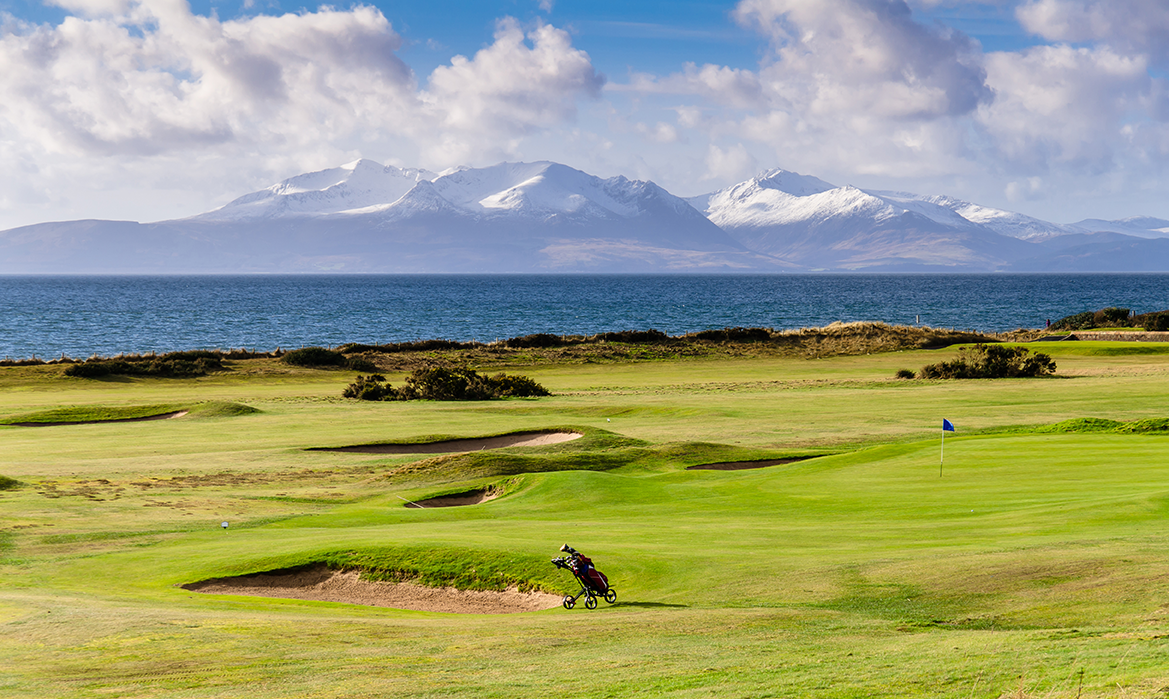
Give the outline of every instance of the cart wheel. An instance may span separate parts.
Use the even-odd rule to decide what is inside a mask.
[[[595,596],[590,595],[586,597],[585,603],[585,607],[590,610],[596,609],[598,604],[597,599]]]
[[[614,589],[610,588],[605,592],[604,597],[605,601],[610,604],[614,604],[617,599],[617,594]]]
[[[565,596],[562,602],[563,608],[570,610],[574,608],[575,604],[575,599],[570,596]]]

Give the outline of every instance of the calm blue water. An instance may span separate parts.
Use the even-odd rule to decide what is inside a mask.
[[[1169,274],[1054,275],[546,276],[214,276],[183,277],[0,277],[0,357],[77,357],[208,348],[272,349],[351,342],[382,343],[436,338],[487,341],[533,333],[580,334],[652,327],[670,334],[733,326],[786,329],[860,320],[926,325],[990,331],[1042,326],[1046,320],[1110,306],[1130,307],[1136,313],[1169,309]]]

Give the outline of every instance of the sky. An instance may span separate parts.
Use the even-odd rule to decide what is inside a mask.
[[[738,0],[474,0],[317,5],[271,0],[0,0],[0,230],[40,222],[91,218],[152,221],[192,216],[289,177],[366,158],[388,165],[434,170],[517,161],[553,160],[601,177],[651,180],[682,197],[714,191],[775,167],[818,177],[838,185],[945,195],[1065,224],[1086,218],[1169,217],[1169,0]]]

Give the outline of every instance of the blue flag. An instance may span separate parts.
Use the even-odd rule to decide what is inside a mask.
[[[943,431],[955,432],[955,429],[952,423],[948,419],[943,419],[943,423],[942,427]]]

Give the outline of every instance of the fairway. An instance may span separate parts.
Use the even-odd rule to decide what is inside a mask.
[[[1158,344],[1055,342],[1042,345],[1060,366],[1054,378],[932,381],[894,379],[896,372],[953,357],[956,348],[815,359],[764,356],[682,358],[620,363],[540,364],[515,368],[553,391],[552,397],[476,402],[363,402],[340,398],[355,372],[282,367],[271,360],[227,361],[230,371],[193,379],[74,379],[54,366],[0,368],[0,691],[3,697],[778,697],[1164,697],[1169,691],[1169,431],[1169,348]],[[576,593],[575,580],[549,563],[565,542],[591,556],[619,593],[616,604],[502,614],[439,613],[325,601],[202,593],[181,587],[217,578],[281,571],[364,569],[372,579],[485,591]],[[1099,418],[1130,426],[1089,432],[1079,418]],[[753,461],[774,463],[763,468],[690,468]],[[941,464],[941,419],[953,421]],[[421,448],[448,439],[468,452]]]

